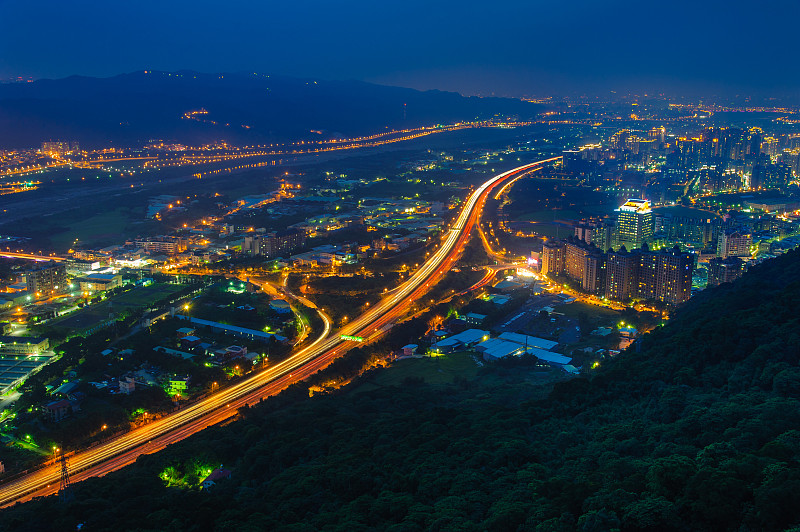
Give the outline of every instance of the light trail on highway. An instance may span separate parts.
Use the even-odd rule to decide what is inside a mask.
[[[0,257],[7,258],[13,258],[33,260],[41,262],[42,261],[55,261],[62,262],[66,260],[66,258],[60,256],[54,255],[47,256],[45,255],[39,255],[21,252],[16,252],[0,251]]]
[[[322,312],[324,330],[317,340],[285,360],[250,377],[167,416],[88,449],[78,452],[70,457],[71,480],[75,482],[106,474],[132,463],[141,455],[153,453],[234,416],[240,407],[253,404],[309,377],[326,366],[356,344],[341,339],[339,335],[360,336],[369,340],[381,334],[440,279],[450,271],[470,237],[473,228],[479,219],[489,192],[508,177],[557,160],[562,157],[554,157],[518,167],[490,178],[470,194],[457,218],[444,236],[441,246],[401,286],[370,309],[339,330],[336,335],[330,336],[331,322]],[[53,464],[0,485],[0,507],[57,492],[60,478],[60,466]]]

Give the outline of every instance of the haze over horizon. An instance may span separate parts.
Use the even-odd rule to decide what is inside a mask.
[[[285,5],[257,5],[240,0],[225,3],[178,0],[166,6],[149,0],[135,4],[110,4],[89,0],[80,3],[26,2],[0,2],[0,17],[11,22],[0,36],[0,78],[59,78],[71,75],[106,76],[146,69],[173,71],[185,69],[207,72],[256,71],[290,76],[358,80],[423,89],[440,89],[471,95],[518,96],[559,92],[601,94],[608,91],[663,91],[668,93],[779,96],[795,94],[800,83],[800,73],[787,67],[784,53],[792,47],[792,23],[800,14],[800,4],[786,0],[774,0],[767,9],[753,9],[744,0],[697,2],[682,0],[666,6],[622,0],[599,3],[581,0],[568,3],[512,0],[489,10],[484,3],[443,1],[432,5],[419,1],[377,5],[360,0],[343,5],[311,0]]]

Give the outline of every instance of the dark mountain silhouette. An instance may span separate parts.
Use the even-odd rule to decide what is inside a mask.
[[[176,72],[143,71],[106,78],[74,77],[54,80],[44,79],[32,83],[0,85],[0,147],[31,147],[46,139],[78,140],[86,145],[129,144],[155,139],[191,143],[221,140],[239,144],[255,143],[290,138],[315,138],[372,133],[385,128],[400,128],[513,115],[530,118],[538,113],[539,106],[511,99],[467,97],[452,92],[414,90],[355,81],[327,81],[255,74],[206,74],[186,71]],[[193,119],[184,118],[185,112],[207,110]]]

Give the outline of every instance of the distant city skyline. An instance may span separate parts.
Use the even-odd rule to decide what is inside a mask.
[[[554,2],[512,0],[487,7],[486,3],[445,1],[432,4],[417,0],[379,4],[357,0],[347,4],[308,0],[301,3],[273,4],[236,0],[226,3],[177,0],[166,5],[148,0],[134,4],[102,3],[92,0],[79,3],[35,2],[0,2],[0,17],[9,22],[0,36],[0,78],[58,78],[73,75],[107,76],[144,69],[171,70],[189,69],[204,72],[259,72],[328,79],[354,79],[413,88],[450,90],[466,94],[513,96],[567,92],[599,94],[614,90],[701,94],[787,95],[800,88],[800,72],[790,68],[794,22],[800,14],[800,4],[787,0],[775,0],[765,9],[752,9],[752,3],[741,0],[696,2],[680,0],[667,6],[630,0]]]

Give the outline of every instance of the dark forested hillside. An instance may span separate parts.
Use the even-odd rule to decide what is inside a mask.
[[[516,360],[517,368],[490,366],[475,381],[436,386],[409,380],[402,386],[309,398],[302,386],[243,413],[243,420],[205,432],[156,456],[144,457],[132,468],[75,486],[76,501],[62,506],[51,498],[0,512],[0,528],[7,530],[67,530],[130,529],[153,530],[536,530],[540,531],[785,530],[800,524],[800,506],[795,501],[800,489],[800,329],[796,307],[800,299],[800,253],[792,252],[751,270],[740,282],[706,291],[663,327],[598,371],[595,378],[566,381],[541,394],[524,377],[526,360]],[[206,493],[195,489],[198,468],[219,462],[232,469],[233,477]],[[504,372],[519,376],[500,382],[493,376]]]

